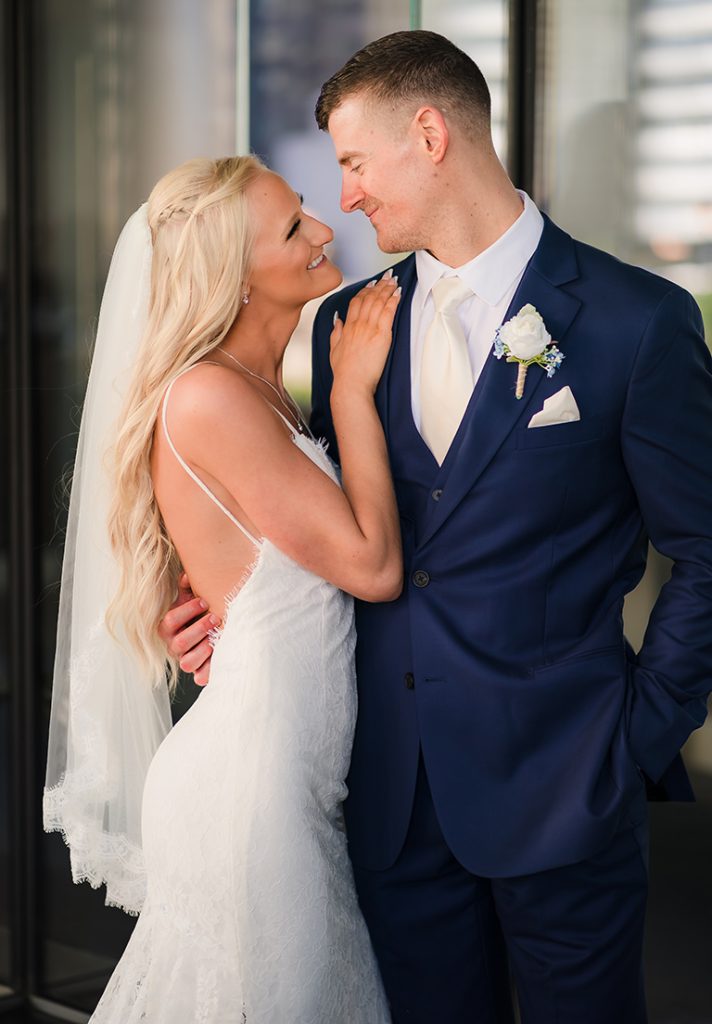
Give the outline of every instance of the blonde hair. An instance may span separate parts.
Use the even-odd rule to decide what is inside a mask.
[[[248,273],[253,233],[248,218],[246,188],[266,168],[255,156],[239,156],[219,159],[193,159],[170,172],[157,183],[148,200],[147,214],[153,242],[151,289],[148,320],[120,421],[121,426],[111,454],[113,492],[109,516],[110,540],[120,568],[120,582],[107,614],[107,624],[114,633],[120,622],[123,634],[135,649],[154,684],[167,678],[171,691],[176,688],[178,664],[168,656],[156,628],[176,595],[181,563],[158,510],[152,482],[151,458],[154,430],[166,387],[184,369],[194,364],[219,345],[237,318]]]

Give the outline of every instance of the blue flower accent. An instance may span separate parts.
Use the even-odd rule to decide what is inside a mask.
[[[551,378],[560,367],[565,356],[555,345],[547,349],[544,355],[544,368],[546,369],[547,377]]]

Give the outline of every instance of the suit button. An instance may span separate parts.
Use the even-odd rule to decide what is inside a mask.
[[[423,588],[427,587],[430,581],[430,577],[428,572],[423,570],[416,570],[412,575],[412,581],[415,586],[419,588]]]
[[[431,496],[434,501],[439,501],[443,493],[442,489],[438,488],[433,490]]]
[[[405,674],[404,680],[406,688],[409,690],[413,690],[414,688],[415,682],[413,673],[409,672]]]

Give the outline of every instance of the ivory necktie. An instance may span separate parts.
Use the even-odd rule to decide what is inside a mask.
[[[439,464],[442,464],[461,421],[473,389],[473,376],[466,339],[457,314],[459,305],[474,294],[457,276],[439,279],[432,287],[435,316],[425,335],[421,366],[421,434]]]

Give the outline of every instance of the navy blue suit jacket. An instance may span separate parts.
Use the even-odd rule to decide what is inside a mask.
[[[375,398],[385,428],[401,515],[406,581],[402,596],[393,604],[357,603],[359,712],[346,809],[351,856],[356,863],[379,870],[396,859],[407,829],[420,748],[443,833],[457,859],[473,872],[493,878],[528,873],[583,859],[606,846],[642,784],[641,771],[669,799],[693,797],[678,751],[691,731],[703,723],[712,682],[712,363],[697,306],[684,289],[574,240],[546,218],[544,232],[505,317],[532,302],[566,358],[551,380],[536,366],[530,368],[522,401],[514,399],[516,366],[489,357],[444,464],[438,468],[415,430],[410,410],[410,303],[416,279],[413,255],[394,267],[404,291],[394,326],[394,342]],[[662,590],[637,659],[623,639],[622,604],[644,571],[648,539],[675,562],[670,580]],[[338,457],[330,411],[329,337],[335,308],[344,316],[357,283],[326,299],[315,319],[313,357],[313,429]],[[544,400],[569,384],[581,413],[580,421],[528,430],[527,424]]]

